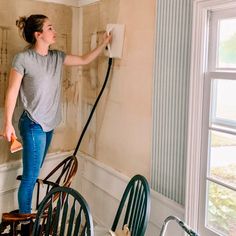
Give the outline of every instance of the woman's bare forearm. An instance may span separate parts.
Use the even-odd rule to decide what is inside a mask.
[[[86,54],[82,56],[82,61],[83,59],[84,64],[88,64],[92,62],[92,61],[98,57],[98,56],[103,50],[106,46],[106,44],[104,43],[98,46],[98,47]]]
[[[104,39],[102,43],[96,48],[88,53],[82,56],[71,55],[67,55],[64,62],[65,65],[71,66],[86,65],[90,63],[95,59],[98,57],[98,56],[103,50],[111,40],[112,36],[110,35],[104,35]]]
[[[13,69],[12,69],[10,73],[9,79],[9,83],[6,95],[5,103],[4,118],[4,122],[3,133],[7,140],[9,141],[11,140],[11,136],[14,135],[15,137],[15,130],[12,124],[12,119],[14,111],[16,104],[17,97],[19,92],[19,90],[23,76],[19,73]]]
[[[13,123],[12,122],[13,113],[15,108],[17,98],[17,94],[16,94],[14,89],[10,88],[7,89],[7,90],[5,102],[5,106],[4,119],[4,123],[5,125]]]

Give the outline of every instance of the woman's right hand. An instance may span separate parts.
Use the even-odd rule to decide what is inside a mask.
[[[12,138],[12,137],[16,137],[15,130],[12,124],[10,123],[11,124],[6,124],[4,127],[3,131],[3,135],[8,142],[10,142]]]
[[[103,43],[106,47],[110,42],[111,44],[112,38],[112,37],[111,33],[109,33],[105,32],[103,35],[103,42],[102,45]]]

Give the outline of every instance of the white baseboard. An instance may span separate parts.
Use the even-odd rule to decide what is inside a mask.
[[[19,185],[19,181],[15,180],[17,176],[22,174],[22,165],[20,160],[18,161],[11,162],[4,164],[0,165],[0,217],[3,212],[8,212],[10,211],[18,208],[17,197],[17,192]],[[70,155],[70,153],[56,153],[52,154],[49,154],[46,158],[41,174],[42,177],[47,175],[52,169],[52,167],[54,167],[66,157]]]
[[[79,168],[76,176],[72,183],[72,187],[78,190],[85,198],[88,202],[91,209],[94,220],[99,224],[109,229],[113,222],[114,217],[124,190],[129,180],[128,177],[106,165],[90,157],[80,154],[79,159]],[[17,191],[19,183],[15,180],[17,175],[21,174],[21,161],[9,163],[0,166],[0,214],[17,208]],[[163,196],[154,191],[151,191],[151,214],[146,236],[160,235],[159,234],[161,227],[165,218],[170,215],[175,215],[184,220],[184,211],[183,207]],[[71,155],[71,153],[59,153],[47,155],[41,175],[44,176],[51,171],[53,167],[54,167],[67,156]],[[167,236],[173,235],[177,236],[184,235],[180,228],[175,225],[177,224],[170,222],[166,235]]]
[[[110,228],[113,222],[114,217],[124,190],[129,180],[128,177],[90,157],[81,155],[79,166],[80,177],[79,175],[78,187],[90,205],[93,217],[98,224],[108,228]],[[175,215],[184,220],[184,208],[178,204],[171,200],[154,191],[151,191],[151,212],[150,219],[146,235],[148,236],[159,235],[160,230],[165,218],[170,215]],[[177,236],[184,235],[183,231],[177,226],[175,222],[170,222],[165,236]]]

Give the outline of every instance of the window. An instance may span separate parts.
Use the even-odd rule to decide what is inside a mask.
[[[198,231],[200,235],[209,236],[226,235],[231,236],[235,235],[236,229],[236,136],[236,25],[236,0],[193,0],[193,29],[190,84],[189,101],[188,132],[187,157],[187,173],[186,196],[185,212],[187,224]]]
[[[203,205],[201,214],[202,220],[202,235],[210,235],[210,231],[214,235],[226,235],[231,236],[235,235],[236,229],[236,9],[231,10],[211,11],[208,13],[209,19],[209,40],[208,63],[204,77],[205,83],[204,90],[205,104],[207,113],[203,114],[202,139],[202,149],[203,147],[201,164],[206,166],[202,169],[203,183],[202,198],[200,204]]]

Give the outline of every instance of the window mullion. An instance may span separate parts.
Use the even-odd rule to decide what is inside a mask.
[[[221,79],[232,80],[236,80],[236,72],[232,71],[211,71],[207,73],[207,77],[211,79]]]
[[[216,179],[217,178],[213,178],[209,176],[206,177],[207,180],[215,183],[222,186],[232,190],[235,191],[236,191],[236,187],[233,186],[228,184]]]
[[[233,135],[236,135],[236,131],[235,131],[231,129],[232,130],[220,128],[211,126],[208,128],[211,130],[220,132]]]

